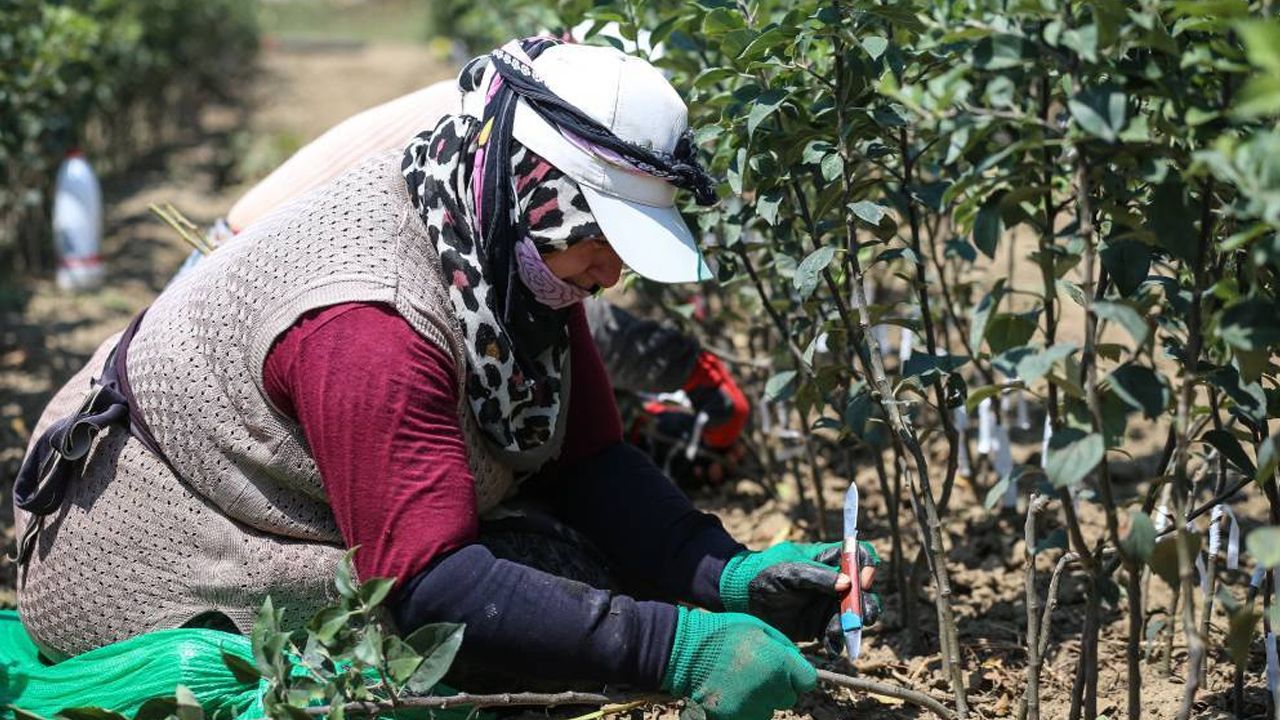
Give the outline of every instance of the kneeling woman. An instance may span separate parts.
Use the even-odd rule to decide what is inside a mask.
[[[696,511],[646,456],[623,443],[618,413],[579,301],[618,280],[622,262],[655,281],[682,282],[706,278],[706,267],[673,204],[676,188],[692,190],[701,204],[715,201],[712,182],[693,157],[683,103],[657,69],[616,51],[536,39],[516,42],[470,64],[462,73],[463,109],[416,138],[406,151],[378,156],[257,222],[171,287],[119,337],[110,339],[47,408],[15,490],[21,541],[20,609],[28,631],[50,657],[65,657],[163,627],[215,626],[243,633],[268,594],[297,627],[329,599],[335,563],[352,546],[359,576],[397,578],[392,605],[402,632],[435,620],[467,623],[459,664],[464,678],[507,677],[512,688],[533,682],[626,684],[696,698],[717,718],[758,718],[792,704],[816,676],[788,639],[812,639],[823,632],[848,581],[818,559],[823,546],[782,545],[751,553],[730,538],[715,517]]]

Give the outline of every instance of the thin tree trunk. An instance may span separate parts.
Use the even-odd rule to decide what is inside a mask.
[[[1025,578],[1026,629],[1027,663],[1027,688],[1025,696],[1025,717],[1029,720],[1040,720],[1039,685],[1040,659],[1039,654],[1039,635],[1040,609],[1039,596],[1036,584],[1036,563],[1035,552],[1037,515],[1049,500],[1033,493],[1029,499],[1024,529],[1024,558],[1026,563]]]

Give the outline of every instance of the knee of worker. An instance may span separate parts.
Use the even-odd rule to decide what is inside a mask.
[[[482,520],[477,544],[484,546],[497,558],[519,563],[541,571],[601,589],[616,591],[619,586],[603,553],[586,537],[555,519],[545,510],[531,503],[501,507],[494,517]]]

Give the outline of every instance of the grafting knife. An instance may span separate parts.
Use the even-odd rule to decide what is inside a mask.
[[[857,659],[860,653],[863,623],[857,536],[858,496],[857,486],[851,483],[846,494],[844,509],[844,537],[840,559],[840,571],[851,579],[851,586],[841,601],[840,614],[841,627],[845,637],[846,648],[850,659]]]

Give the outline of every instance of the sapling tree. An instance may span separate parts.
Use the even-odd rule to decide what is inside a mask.
[[[984,401],[1028,393],[1044,417],[1044,433],[1020,440],[1019,463],[977,461],[979,469],[1003,468],[986,497],[998,501],[1013,486],[1054,496],[1028,513],[1030,537],[1046,511],[1060,513],[1068,544],[1050,581],[1052,594],[1072,565],[1084,572],[1086,599],[1069,717],[1096,717],[1102,609],[1125,598],[1127,714],[1141,715],[1146,568],[1175,587],[1181,608],[1176,625],[1190,652],[1182,714],[1190,713],[1207,656],[1203,627],[1209,615],[1217,562],[1204,556],[1213,508],[1246,489],[1232,478],[1246,472],[1275,503],[1274,442],[1266,423],[1277,405],[1273,366],[1277,211],[1277,20],[1270,4],[1258,2],[974,2],[622,3],[561,7],[565,25],[618,23],[624,41],[641,38],[687,95],[698,141],[724,179],[722,207],[696,215],[719,259],[724,302],[748,296],[766,310],[753,319],[777,333],[767,397],[790,399],[813,431],[888,457],[880,466],[905,483],[936,600],[939,645],[958,711],[966,711],[965,683],[947,574],[946,518],[961,451],[952,408],[975,414]],[[870,329],[889,322],[915,334],[922,348],[903,363],[884,356]],[[1126,505],[1115,470],[1127,459],[1150,470],[1146,499]],[[1052,636],[1047,615],[1028,624],[1028,670],[1035,675]],[[1169,440],[1155,457],[1135,457],[1129,441],[1137,430]],[[1171,522],[1158,534],[1157,497],[1168,485]],[[1014,434],[1010,415],[996,416],[1001,438]],[[1028,611],[1042,601],[1033,576]]]

